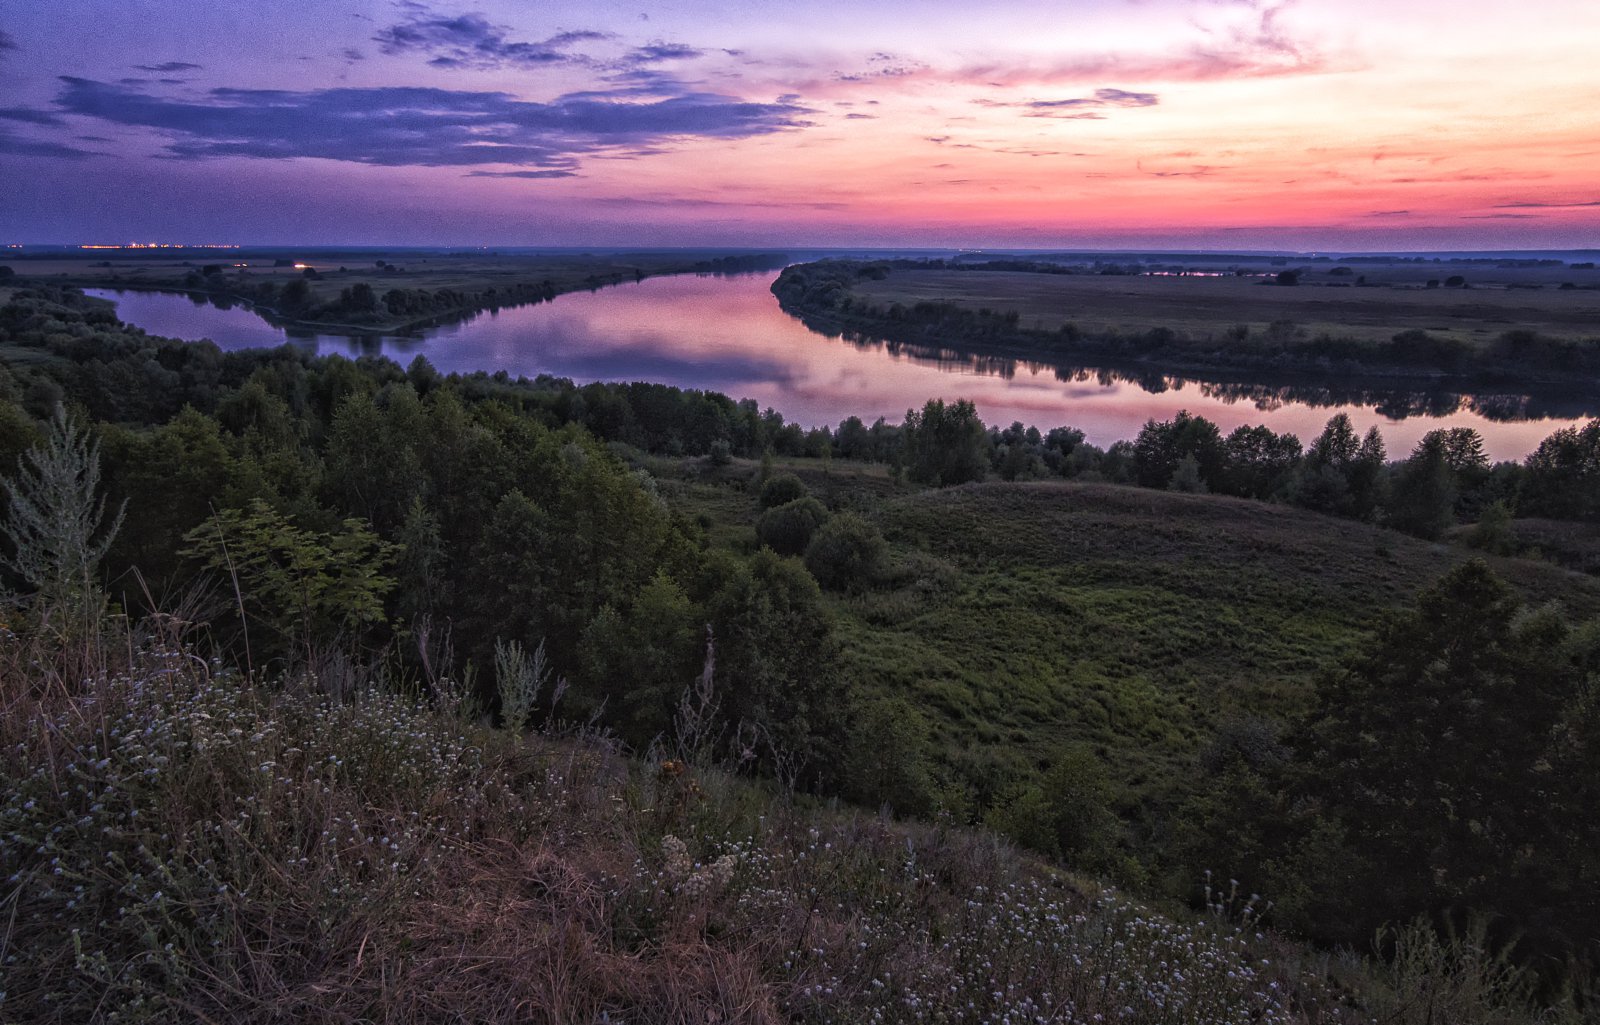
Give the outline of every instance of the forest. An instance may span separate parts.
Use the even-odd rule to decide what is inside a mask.
[[[315,702],[273,706],[274,729],[320,736],[288,753],[255,736],[264,765],[341,756],[324,717],[359,735],[406,701],[509,736],[606,738],[607,750],[647,767],[649,818],[678,893],[725,889],[745,855],[730,847],[691,865],[666,842],[694,816],[783,795],[808,807],[878,809],[915,831],[981,827],[1041,857],[1179,913],[1216,911],[1329,949],[1376,953],[1389,972],[1422,949],[1467,972],[1462,936],[1495,955],[1451,1014],[1586,1013],[1595,1006],[1600,885],[1600,421],[1552,432],[1523,462],[1491,463],[1471,428],[1436,430],[1405,454],[1336,415],[1313,440],[1182,414],[1101,450],[1076,429],[985,425],[970,402],[931,400],[902,419],[811,429],[715,392],[487,374],[441,375],[428,362],[312,356],[293,348],[236,352],[147,335],[69,287],[24,287],[0,307],[0,520],[4,525],[0,668],[14,682],[46,644],[107,662],[100,622],[164,622],[170,646],[124,657],[126,671],[187,649],[218,667],[204,714],[246,721],[270,681],[315,680]],[[90,998],[72,972],[142,994],[189,992],[183,971],[259,981],[266,967],[167,957],[203,933],[199,911],[162,905],[159,894],[234,883],[217,838],[151,861],[139,929],[163,938],[147,961],[119,966],[86,947],[68,956],[38,938],[71,923],[73,937],[130,900],[78,864],[75,887],[39,883],[81,854],[60,831],[94,825],[104,799],[90,793],[113,759],[20,725],[14,709],[51,707],[66,669],[9,684],[0,853],[8,883],[7,1001],[66,1020]],[[430,827],[391,827],[397,867],[417,850],[543,774],[500,747],[491,771],[446,734],[417,735],[361,771],[389,794],[410,758],[477,794]],[[595,803],[617,787],[569,747],[563,772]],[[1317,1002],[1378,1012],[1379,990],[1317,999],[1296,988],[1300,1021]],[[911,876],[871,897],[883,909],[940,887]],[[962,856],[912,832],[930,844],[929,872],[958,873]],[[626,920],[646,932],[674,913],[640,906]],[[194,766],[212,726],[184,720]],[[60,488],[91,496],[63,519]],[[604,831],[586,809],[561,828]],[[769,789],[742,792],[702,765]],[[864,859],[899,844],[857,838]],[[804,831],[780,837],[798,858]]]

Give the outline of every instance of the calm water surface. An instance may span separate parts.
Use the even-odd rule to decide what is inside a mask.
[[[647,380],[752,399],[808,426],[834,425],[850,415],[898,422],[907,410],[933,397],[972,399],[986,423],[1078,427],[1097,446],[1135,437],[1147,418],[1168,419],[1180,409],[1207,417],[1227,432],[1242,424],[1265,424],[1277,432],[1292,431],[1308,443],[1336,411],[1348,412],[1360,430],[1379,425],[1392,459],[1408,452],[1425,432],[1441,427],[1470,426],[1482,432],[1492,459],[1521,459],[1551,432],[1597,412],[1579,405],[1541,406],[1520,396],[1367,395],[1311,388],[1277,389],[1209,384],[1152,376],[1131,380],[1093,371],[1073,371],[1014,361],[910,352],[898,346],[844,341],[813,332],[783,311],[768,290],[773,274],[726,277],[673,276],[561,296],[552,302],[503,310],[427,331],[422,338],[355,339],[342,336],[291,337],[243,308],[221,309],[170,293],[89,291],[116,302],[121,319],[156,334],[192,339],[210,338],[225,350],[294,344],[319,353],[386,355],[404,364],[420,353],[442,372],[500,371],[532,377],[543,372],[579,382]]]

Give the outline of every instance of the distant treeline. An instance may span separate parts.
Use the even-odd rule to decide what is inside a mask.
[[[225,308],[237,302],[249,304],[268,321],[280,323],[310,322],[379,327],[401,320],[408,322],[448,317],[553,299],[560,292],[552,281],[518,282],[475,290],[448,288],[432,289],[401,287],[380,290],[363,281],[341,289],[336,299],[321,299],[311,284],[315,277],[298,277],[281,284],[271,280],[257,281],[229,277],[219,268],[206,268],[214,273],[191,271],[181,281],[183,289],[207,296],[214,304]],[[627,280],[617,274],[593,275],[592,288]]]
[[[512,306],[542,302],[578,289],[593,290],[661,274],[689,273],[726,275],[778,269],[789,261],[783,253],[756,253],[700,258],[670,254],[640,254],[641,265],[591,264],[582,258],[556,268],[529,266],[527,279],[471,288],[471,273],[461,275],[469,286],[428,288],[403,285],[404,268],[380,258],[374,266],[323,272],[308,266],[289,280],[265,279],[222,263],[201,264],[167,277],[145,276],[131,282],[118,277],[105,261],[106,272],[75,276],[68,283],[109,287],[133,287],[180,291],[199,296],[224,309],[242,303],[273,324],[319,326],[370,333],[410,330]],[[394,288],[363,280],[338,288],[337,281],[354,275],[395,279]],[[8,268],[0,268],[0,281],[18,277]],[[277,259],[278,268],[294,266],[290,258]]]
[[[1591,389],[1600,370],[1600,336],[1584,341],[1553,338],[1528,330],[1510,330],[1483,348],[1416,329],[1399,332],[1386,342],[1375,343],[1325,334],[1303,339],[1291,324],[1274,324],[1262,333],[1236,327],[1223,338],[1193,337],[1168,326],[1154,326],[1144,331],[1085,331],[1069,320],[1053,331],[1021,326],[1018,313],[930,300],[884,306],[863,300],[851,291],[859,280],[881,280],[898,268],[936,266],[922,261],[823,261],[786,268],[771,286],[782,307],[817,330],[835,334],[851,332],[903,343],[934,344],[958,350],[1003,352],[1025,358],[1099,360],[1114,366],[1157,364],[1175,370],[1312,372],[1353,377],[1407,376],[1418,379],[1556,384]]]
[[[599,438],[663,455],[757,458],[769,450],[780,456],[829,457],[887,464],[917,482],[948,485],[995,475],[1004,479],[1079,478],[1287,502],[1327,513],[1381,522],[1420,536],[1435,537],[1455,523],[1475,523],[1490,509],[1520,516],[1600,522],[1600,420],[1551,434],[1525,462],[1489,465],[1480,435],[1468,427],[1433,431],[1405,459],[1392,463],[1376,428],[1359,438],[1346,416],[1335,416],[1311,444],[1262,426],[1241,426],[1226,436],[1210,421],[1181,411],[1172,421],[1147,423],[1138,436],[1100,449],[1075,428],[983,427],[969,404],[930,403],[899,424],[848,417],[835,428],[806,428],[751,400],[645,382],[577,384],[545,375],[531,381],[480,372],[449,377],[453,388],[469,402],[498,401],[529,413],[548,425],[576,424]],[[70,290],[21,291],[0,313],[0,329],[10,343],[57,358],[0,369],[0,382],[37,418],[65,397],[79,403],[97,420],[160,424],[189,406],[209,414],[263,365],[332,366],[322,377],[369,373],[381,384],[406,378],[421,392],[441,376],[420,356],[406,373],[389,360],[316,360],[290,348],[224,353],[212,345],[157,338],[121,324],[110,307]],[[317,413],[331,417],[338,395],[322,397]],[[942,440],[927,446],[914,440],[919,429]]]

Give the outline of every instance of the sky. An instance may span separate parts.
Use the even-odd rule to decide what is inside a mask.
[[[553,246],[852,246],[1354,250],[1600,247],[1600,3],[1587,0],[1199,0],[877,0],[687,0],[599,5],[558,0],[252,0],[20,0],[0,6],[0,243],[169,243]]]

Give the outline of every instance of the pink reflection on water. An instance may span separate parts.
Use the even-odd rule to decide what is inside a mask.
[[[424,339],[360,340],[321,338],[301,342],[325,352],[386,353],[403,364],[420,352],[443,372],[499,371],[531,377],[544,373],[580,382],[647,380],[753,400],[807,426],[835,425],[852,414],[869,423],[881,415],[894,422],[932,397],[972,399],[986,423],[1003,426],[1015,421],[1039,427],[1074,426],[1099,447],[1136,436],[1146,419],[1168,420],[1182,408],[1216,422],[1224,433],[1246,423],[1294,433],[1308,444],[1336,412],[1347,412],[1360,431],[1379,425],[1392,459],[1407,454],[1426,432],[1442,427],[1469,426],[1481,431],[1492,459],[1521,459],[1551,432],[1580,420],[1491,421],[1466,408],[1441,416],[1388,417],[1370,405],[1317,406],[1289,399],[1230,399],[1212,386],[1166,382],[1167,390],[1151,392],[1135,383],[1084,376],[1063,381],[1052,368],[1003,360],[963,358],[923,359],[880,345],[861,346],[815,333],[782,311],[768,290],[771,274],[724,278],[677,276],[562,296],[550,303],[504,309],[430,331]],[[123,317],[155,333],[213,338],[226,349],[260,346],[274,331],[246,312],[197,307],[178,296],[120,295]]]
[[[554,303],[501,311],[496,317],[492,352],[478,349],[482,319],[442,330],[431,338],[427,354],[441,368],[455,369],[458,355],[446,353],[455,344],[474,350],[458,353],[465,370],[491,365],[531,376],[542,371],[584,380],[649,379],[688,388],[708,388],[756,401],[808,426],[833,425],[854,414],[869,423],[880,415],[894,422],[932,397],[972,399],[986,423],[1004,425],[1018,420],[1045,430],[1062,424],[1080,428],[1096,446],[1135,437],[1147,419],[1167,419],[1183,408],[1216,422],[1225,433],[1240,425],[1265,424],[1278,432],[1291,431],[1309,443],[1336,412],[1348,413],[1361,431],[1379,425],[1392,458],[1408,453],[1426,432],[1443,427],[1470,426],[1482,432],[1492,459],[1521,459],[1555,429],[1582,421],[1552,419],[1497,423],[1465,409],[1443,417],[1417,416],[1396,420],[1360,405],[1314,406],[1292,401],[1257,403],[1202,394],[1202,386],[1191,381],[1154,394],[1133,383],[1061,380],[1052,369],[1007,361],[983,361],[1009,368],[1009,376],[977,371],[974,359],[923,360],[879,346],[865,348],[817,334],[781,310],[768,289],[770,275],[726,279],[674,277],[559,297]],[[625,367],[656,362],[661,374],[629,374]],[[604,369],[614,363],[615,373],[580,373]]]

